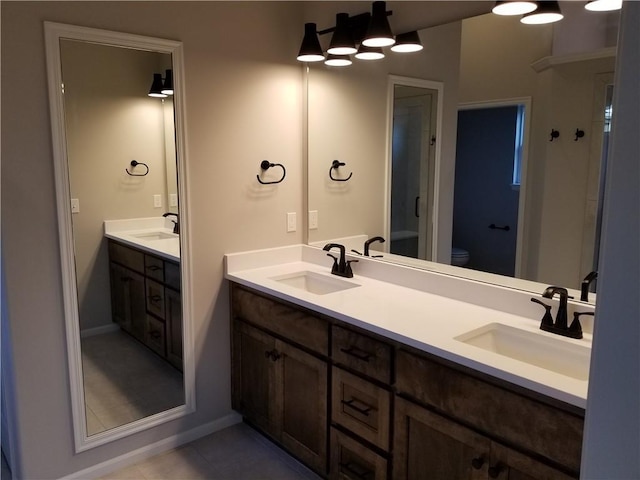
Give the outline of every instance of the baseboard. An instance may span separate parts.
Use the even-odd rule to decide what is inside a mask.
[[[61,478],[60,480],[84,480],[97,478],[129,466],[161,453],[241,422],[243,418],[238,414],[234,412],[231,414],[209,423],[175,435],[138,449]]]
[[[120,328],[117,324],[113,323],[113,324],[81,330],[80,333],[81,338],[85,338],[93,336],[102,334],[109,333],[120,330]]]

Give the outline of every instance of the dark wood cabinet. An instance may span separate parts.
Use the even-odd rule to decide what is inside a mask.
[[[112,318],[122,329],[143,343],[153,351],[167,360],[178,369],[182,370],[182,307],[180,291],[179,264],[141,251],[109,239],[110,274]]]
[[[231,296],[233,324],[233,405],[245,418],[318,473],[331,479],[378,480],[389,478],[397,479],[462,480],[466,479],[539,480],[566,480],[579,477],[579,471],[584,411],[480,373],[361,329],[232,283]]]

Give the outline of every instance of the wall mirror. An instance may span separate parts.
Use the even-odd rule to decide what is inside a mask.
[[[318,221],[309,232],[309,244],[319,245],[328,240],[338,240],[361,252],[364,239],[383,234],[387,242],[374,244],[385,260],[539,293],[549,284],[559,284],[579,291],[584,276],[597,269],[598,211],[602,165],[606,159],[608,128],[607,90],[613,83],[618,12],[586,18],[579,6],[567,5],[563,29],[550,25],[524,26],[515,18],[488,14],[419,31],[425,50],[402,57],[391,52],[379,63],[358,61],[343,70],[310,63],[308,70],[309,211],[316,212]],[[428,125],[422,121],[423,132],[414,147],[428,167],[420,170],[420,180],[413,187],[399,186],[394,171],[398,164],[400,117],[407,90],[423,80],[442,87],[436,101],[443,113]],[[512,144],[505,170],[495,171],[492,158],[499,156],[486,149],[495,142],[500,124],[512,132],[505,142]],[[496,180],[505,187],[499,203],[511,202],[509,216],[499,211],[488,214],[471,209],[496,192]],[[336,158],[346,166],[340,168],[353,177],[343,184],[333,184],[325,171]],[[510,250],[510,271],[490,266],[492,254]],[[464,132],[478,132],[478,124],[490,129],[475,136],[486,143],[459,145]],[[392,205],[392,197],[403,189],[404,210]],[[463,212],[477,224],[465,229]],[[403,215],[407,225],[399,227],[393,219]],[[468,257],[462,268],[457,263],[466,250]],[[562,132],[550,142],[551,129]],[[457,197],[466,192],[469,198],[466,202]],[[516,170],[516,143],[520,152]],[[470,168],[465,174],[456,165]],[[467,160],[456,158],[466,151]],[[422,86],[427,94],[434,86]]]
[[[180,42],[45,22],[46,49],[55,167],[70,382],[76,451],[85,450],[179,417],[195,410],[194,375],[189,297],[189,262],[184,148],[182,74],[182,48]],[[163,98],[149,96],[154,79],[166,90]]]

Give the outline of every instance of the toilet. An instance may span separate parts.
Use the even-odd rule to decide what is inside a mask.
[[[469,261],[470,257],[469,252],[461,248],[456,247],[452,247],[451,254],[451,265],[456,266],[462,267],[466,265]]]

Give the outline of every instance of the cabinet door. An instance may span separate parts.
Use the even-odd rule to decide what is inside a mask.
[[[245,418],[271,435],[277,436],[279,430],[275,421],[276,413],[274,401],[276,397],[275,363],[272,359],[275,348],[275,338],[240,321],[234,321],[233,336],[232,376],[233,390],[232,396],[233,408],[242,414]]]
[[[181,297],[180,292],[165,288],[165,308],[166,330],[167,337],[166,341],[167,351],[167,359],[177,368],[183,370],[183,348],[182,325],[182,310]]]
[[[278,341],[275,346],[279,356],[276,362],[278,364],[276,381],[279,387],[278,398],[278,416],[281,420],[281,442],[289,451],[315,470],[323,474],[327,472],[327,402],[328,394],[327,363],[288,344]]]
[[[112,303],[112,315],[114,322],[118,324],[124,330],[130,333],[138,339],[143,340],[146,316],[145,293],[145,285],[143,276],[119,265],[112,262],[110,265],[110,274]]]
[[[468,479],[486,479],[491,444],[488,439],[449,420],[401,398],[397,398],[395,422],[393,479],[463,480]]]
[[[492,468],[489,469],[489,477],[504,480],[569,480],[578,476],[573,477],[559,471],[528,456],[513,450],[500,444],[493,442],[491,448]]]

